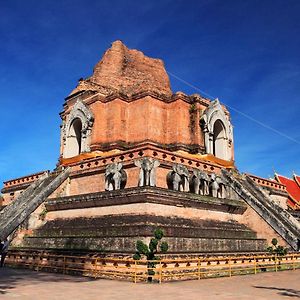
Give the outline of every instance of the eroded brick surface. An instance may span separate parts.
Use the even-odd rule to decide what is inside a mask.
[[[115,41],[112,45],[110,49],[107,50],[100,61],[96,65],[93,73],[88,81],[82,80],[77,87],[71,94],[73,94],[81,90],[92,87],[95,84],[100,85],[107,88],[107,93],[118,91],[126,95],[131,95],[143,91],[153,91],[170,96],[172,94],[169,79],[164,67],[163,61],[159,59],[150,58],[146,56],[140,51],[133,49],[129,49],[120,41]]]

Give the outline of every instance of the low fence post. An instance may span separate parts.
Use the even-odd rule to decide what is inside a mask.
[[[231,259],[229,259],[229,277],[233,276],[232,275],[231,268]]]
[[[40,255],[37,256],[38,258],[36,271],[38,272],[39,270],[40,259]]]
[[[37,272],[39,272],[40,267],[42,263],[43,257],[42,259],[42,255],[43,254],[39,253],[38,258],[39,258],[37,268]]]
[[[276,273],[278,268],[277,267],[277,255],[275,255],[275,269]]]
[[[64,255],[63,260],[63,274],[66,274],[66,258]]]
[[[198,280],[202,279],[201,278],[201,271],[200,266],[201,268],[201,262],[199,257],[198,260]]]
[[[94,277],[96,280],[97,276],[97,270],[98,262],[98,258],[95,258],[95,262],[94,273]]]
[[[294,253],[292,257],[292,262],[293,270],[295,270],[295,258]]]
[[[134,283],[138,282],[137,281],[137,261],[135,260],[134,274]]]
[[[254,274],[257,274],[257,261],[258,260],[254,259]]]
[[[160,260],[159,267],[159,282],[161,285],[162,281],[162,265]]]

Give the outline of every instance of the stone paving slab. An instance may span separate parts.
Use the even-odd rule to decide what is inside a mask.
[[[236,299],[240,300],[249,299],[253,300],[268,299],[276,300],[279,299],[300,299],[300,270],[292,271],[286,271],[277,273],[273,272],[254,275],[241,276],[200,280],[196,280],[158,284],[135,283],[100,279],[93,279],[59,274],[39,272],[21,269],[2,268],[0,271],[0,299],[43,300],[78,299],[82,300],[89,299],[112,300],[116,299],[129,300],[140,300],[193,299],[209,300],[212,299]]]

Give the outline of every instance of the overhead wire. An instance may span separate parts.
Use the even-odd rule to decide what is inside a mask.
[[[226,103],[222,100],[222,103],[233,111],[237,113],[255,123],[279,135],[295,143],[300,145],[300,141],[299,141],[288,135],[260,121],[241,111]],[[192,88],[197,91],[202,95],[206,96],[211,99],[215,99],[218,97],[214,97],[192,84],[169,71],[167,71],[168,74],[174,78]]]

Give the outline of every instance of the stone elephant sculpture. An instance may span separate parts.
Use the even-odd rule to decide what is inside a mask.
[[[171,171],[167,174],[167,182],[168,188],[173,190],[180,191],[184,191],[188,192],[189,190],[189,172],[187,168],[183,165],[179,164],[175,164],[174,166],[173,164],[173,170]]]
[[[211,174],[211,180],[210,185],[211,195],[214,197],[222,198],[226,198],[226,186],[224,181],[221,177],[216,175],[217,174]]]
[[[160,161],[154,160],[150,158],[144,158],[140,160],[137,160],[134,162],[137,167],[140,167],[138,186],[156,186],[156,168],[160,165]]]
[[[207,173],[197,169],[193,169],[193,174],[190,179],[190,191],[192,191],[194,193],[202,195],[209,195],[209,187],[210,179]]]
[[[219,184],[218,195],[219,198],[226,198],[227,196],[226,184],[224,180],[221,176],[216,176],[216,182]]]
[[[106,166],[105,177],[105,190],[107,191],[123,189],[125,187],[127,180],[127,176],[126,172],[122,169],[123,167],[122,163],[113,163]]]

